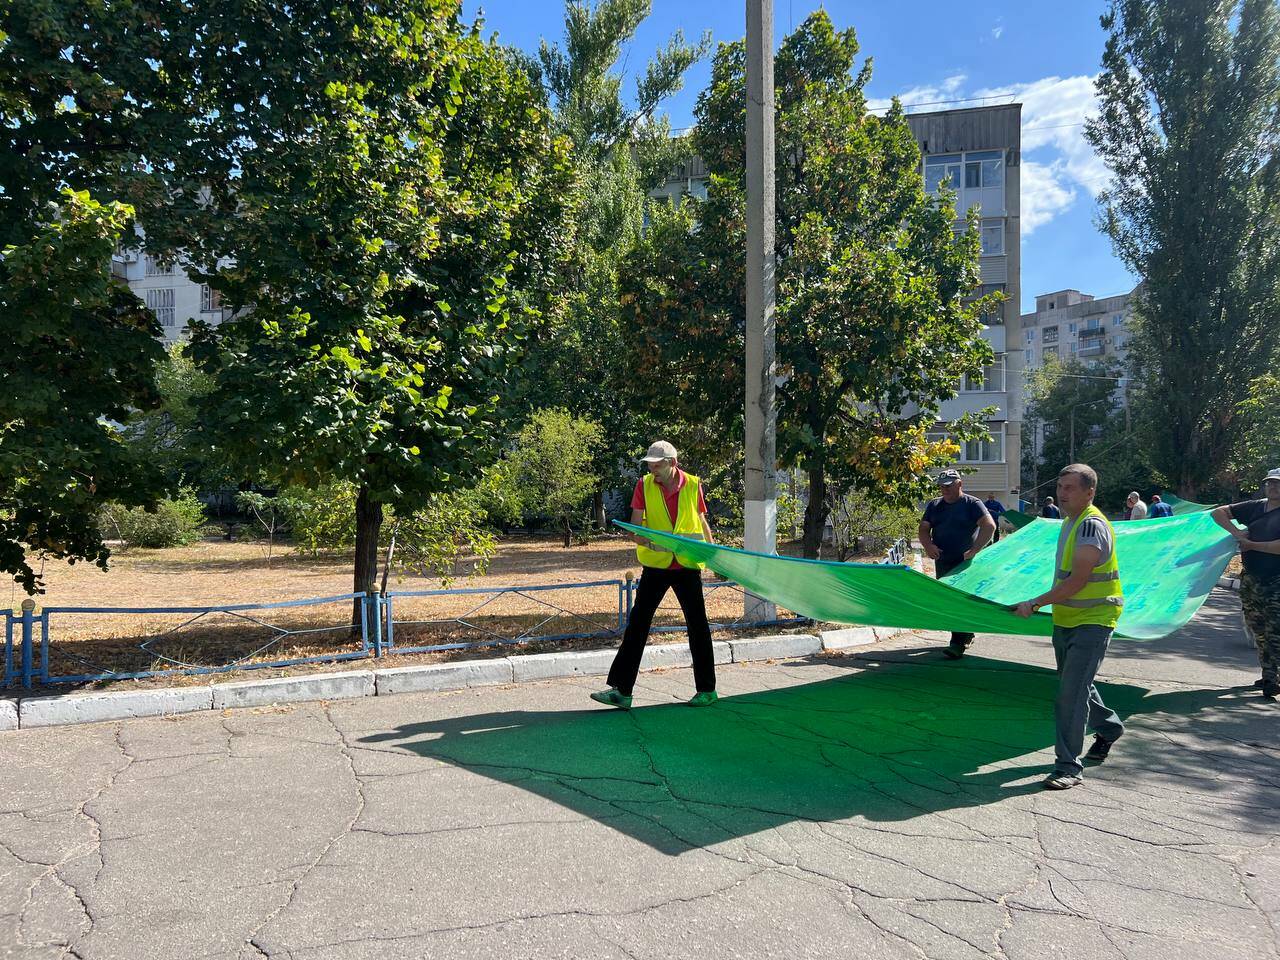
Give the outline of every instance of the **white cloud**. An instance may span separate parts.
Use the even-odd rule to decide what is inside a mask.
[[[1059,160],[1047,165],[1026,159],[1021,165],[1020,175],[1021,195],[1021,232],[1024,237],[1050,221],[1073,205],[1077,197],[1077,192],[1072,186],[1063,161]]]
[[[898,98],[905,107],[914,104],[934,103],[955,98],[962,89],[968,77],[964,74],[956,74],[943,80],[941,84],[916,86],[898,94]],[[868,102],[868,110],[875,112],[887,110],[891,105],[891,98],[870,98]]]
[[[994,40],[999,40],[1004,32],[1004,27],[1000,24],[996,24],[998,25],[991,30],[991,35]]]

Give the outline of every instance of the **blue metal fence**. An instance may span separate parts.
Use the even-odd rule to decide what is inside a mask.
[[[635,579],[527,586],[463,588],[421,591],[389,591],[386,595],[357,593],[264,604],[164,607],[46,607],[36,614],[32,601],[25,601],[23,612],[4,611],[5,640],[2,687],[23,687],[185,675],[202,675],[406,654],[436,652],[526,643],[619,637],[625,628],[634,599]],[[157,632],[131,648],[163,666],[146,669],[116,669],[69,649],[77,642],[57,642],[59,620],[72,614],[111,618],[129,616],[186,616],[182,621]],[[360,604],[358,635],[347,638],[352,649],[310,656],[257,659],[286,641],[352,629],[349,616],[339,625],[297,627],[277,625],[268,619],[271,613],[337,603]],[[264,631],[262,642],[254,641],[250,649],[218,664],[201,663],[165,651],[161,644],[193,626],[205,624],[218,614]],[[617,589],[617,616],[576,612],[552,600],[553,593],[610,588]],[[477,601],[460,615],[424,619],[397,615],[396,604],[400,600],[402,611],[411,598],[473,597]],[[535,614],[511,618],[517,621],[504,631],[482,621],[487,608],[504,597],[517,597],[535,609]],[[396,636],[407,637],[415,626],[437,634],[451,630],[469,635],[464,638],[422,644],[402,643]],[[712,622],[712,630],[809,623],[805,617],[786,617],[764,623],[757,621]],[[720,590],[743,591],[736,583],[712,580],[704,585],[709,596]],[[683,625],[653,625],[653,633],[684,631]],[[542,629],[567,621],[580,629]]]

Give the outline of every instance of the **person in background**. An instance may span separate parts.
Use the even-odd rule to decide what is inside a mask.
[[[1148,513],[1148,519],[1173,517],[1173,512],[1169,504],[1165,503],[1160,494],[1154,494],[1150,506]]]
[[[945,470],[939,476],[937,482],[940,496],[928,502],[918,528],[918,538],[926,554],[935,561],[935,575],[940,579],[972,557],[990,542],[996,526],[982,501],[963,493],[961,475],[955,470]],[[953,632],[944,654],[951,659],[959,659],[974,640],[974,634]]]
[[[1093,683],[1124,605],[1113,528],[1105,516],[1093,503],[1098,481],[1096,472],[1086,464],[1072,464],[1062,469],[1057,482],[1058,497],[1066,513],[1058,543],[1052,589],[1014,607],[1018,616],[1029,617],[1044,606],[1052,605],[1053,634],[1052,639],[1059,684],[1055,705],[1056,741],[1056,766],[1041,784],[1051,790],[1067,790],[1083,782],[1083,766],[1080,759],[1086,727],[1094,731],[1095,739],[1084,759],[1102,763],[1125,730],[1118,716],[1106,706]]]
[[[1148,510],[1147,504],[1141,500],[1140,494],[1136,491],[1130,492],[1126,500],[1126,509],[1123,520],[1142,520],[1147,518]]]
[[[993,492],[983,501],[984,505],[987,509],[995,524],[995,531],[992,538],[992,543],[998,542],[1000,538],[1000,520],[1006,508]]]
[[[1263,498],[1216,507],[1212,513],[1213,519],[1236,538],[1241,553],[1243,568],[1240,584],[1241,605],[1246,625],[1254,635],[1262,676],[1255,684],[1268,699],[1280,696],[1280,467],[1268,472],[1263,481]]]
[[[702,585],[701,564],[682,562],[641,535],[633,535],[639,560],[643,567],[621,646],[611,666],[605,690],[589,694],[597,702],[627,710],[632,706],[632,693],[656,609],[669,589],[674,591],[684,614],[694,673],[695,694],[688,704],[695,706],[708,706],[717,700],[714,656]],[[631,503],[631,524],[714,543],[699,478],[679,469],[676,447],[664,440],[652,444],[643,460],[648,472],[638,480]]]
[[[1049,519],[1061,519],[1061,513],[1052,496],[1047,496],[1041,511],[1041,517]]]

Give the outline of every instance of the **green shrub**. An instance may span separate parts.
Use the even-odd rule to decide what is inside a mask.
[[[201,527],[206,519],[203,507],[191,488],[183,488],[174,499],[159,500],[154,512],[139,508],[126,509],[118,504],[108,504],[100,514],[100,528],[104,538],[122,540],[127,547],[165,548],[189,544],[199,539]]]

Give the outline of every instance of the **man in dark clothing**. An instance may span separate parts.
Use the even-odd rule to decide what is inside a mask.
[[[1163,502],[1161,495],[1153,494],[1148,513],[1148,519],[1161,518],[1168,518],[1173,516],[1173,511],[1169,504]]]
[[[1041,511],[1041,517],[1051,519],[1061,519],[1061,513],[1054,501],[1054,497],[1045,497],[1045,502]]]
[[[1002,514],[1005,512],[1006,508],[1002,502],[998,499],[993,492],[983,502],[995,524],[995,532],[991,541],[993,543],[999,542],[1000,536],[1000,529],[999,525]]]
[[[926,554],[935,561],[935,573],[938,578],[944,577],[962,563],[970,559],[990,542],[995,530],[995,524],[983,502],[972,496],[963,493],[961,476],[954,470],[945,470],[937,479],[940,496],[928,502],[918,529],[918,537]],[[974,639],[974,634],[953,632],[945,654],[949,659],[959,659]]]
[[[1264,498],[1217,507],[1212,514],[1214,520],[1237,539],[1242,558],[1243,570],[1240,586],[1242,609],[1246,623],[1252,632],[1257,646],[1262,676],[1256,684],[1266,698],[1280,697],[1280,467],[1268,472],[1263,482]]]

